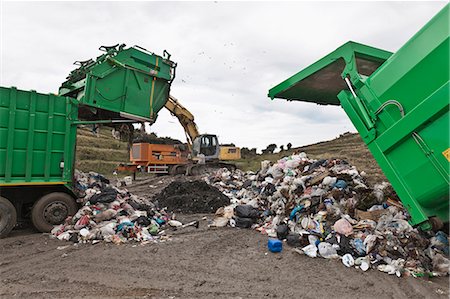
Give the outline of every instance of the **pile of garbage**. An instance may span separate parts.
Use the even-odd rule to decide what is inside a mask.
[[[203,181],[197,181],[180,182],[176,181],[171,183],[159,194],[154,197],[154,203],[161,208],[167,208],[167,210],[174,212],[179,212],[187,214],[196,213],[214,213],[219,208],[228,205],[231,200],[217,189],[207,184]]]
[[[313,258],[340,259],[345,266],[358,268],[364,271],[374,269],[399,276],[449,275],[449,250],[448,235],[441,231],[436,233],[419,231],[408,223],[409,216],[389,184],[385,183],[370,187],[365,180],[366,173],[360,171],[342,159],[327,159],[317,160],[309,159],[305,153],[298,153],[284,158],[275,163],[264,160],[258,173],[223,169],[205,178],[206,182],[216,187],[231,199],[231,204],[217,210],[212,226],[222,227],[227,226],[256,229],[270,237],[269,247],[281,251],[277,240],[282,240],[299,252]]]
[[[86,173],[75,171],[75,190],[79,198],[79,202],[83,205],[73,217],[68,217],[63,225],[55,226],[50,235],[62,240],[85,243],[90,242],[95,243],[103,241],[119,244],[131,241],[146,242],[160,242],[169,239],[162,228],[166,224],[173,227],[178,227],[183,225],[174,219],[174,215],[163,209],[159,210],[152,202],[129,193],[126,189],[120,189],[109,184],[108,180],[100,174],[93,172]]]

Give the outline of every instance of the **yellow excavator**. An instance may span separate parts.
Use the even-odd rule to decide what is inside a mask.
[[[227,160],[237,160],[241,158],[240,148],[235,146],[220,146],[216,135],[210,134],[199,134],[198,128],[194,120],[193,114],[186,108],[174,97],[170,95],[164,107],[169,110],[170,113],[178,119],[184,130],[186,137],[189,150],[192,154],[192,159],[199,160],[199,155],[204,155],[205,161],[218,160],[224,161]]]
[[[187,152],[178,145],[165,145],[146,143],[134,143],[130,152],[130,159],[131,165],[120,164],[119,170],[128,170],[135,169],[139,164],[140,169],[150,173],[167,174],[176,174],[197,175],[202,173],[209,168],[221,168],[236,169],[235,165],[225,161],[236,160],[241,158],[240,148],[233,146],[220,146],[217,136],[213,134],[200,134],[192,113],[186,108],[174,97],[170,95],[165,105],[169,112],[178,119],[184,130],[186,136],[188,149]]]

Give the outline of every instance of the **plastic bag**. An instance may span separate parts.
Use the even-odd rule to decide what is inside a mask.
[[[371,252],[375,245],[378,238],[380,238],[380,237],[376,235],[370,234],[371,235],[367,235],[363,243],[366,247],[365,248],[366,253],[368,254]]]
[[[337,179],[338,178],[334,177],[327,176],[323,179],[322,184],[322,185],[327,186],[332,186],[336,183]]]
[[[335,248],[333,248],[332,244],[326,242],[322,242],[318,244],[318,250],[320,255],[325,258],[337,258],[338,256]]]
[[[300,163],[300,160],[296,159],[294,159],[286,161],[285,166],[285,167],[290,169],[294,169],[298,167]]]
[[[314,245],[309,245],[307,246],[302,248],[302,250],[307,256],[315,258],[316,256],[317,258],[317,250],[318,250],[316,246]]]
[[[283,223],[279,225],[278,225],[276,229],[277,237],[279,240],[283,240],[287,238],[289,232],[289,228],[288,228],[287,224]]]
[[[211,225],[211,226],[218,227],[225,227],[228,223],[229,219],[225,217],[216,217]]]
[[[260,214],[259,210],[250,205],[239,205],[235,207],[235,212],[236,216],[246,218],[257,218],[261,215]]]
[[[335,188],[341,189],[345,189],[347,187],[347,183],[343,180],[337,180],[337,182],[332,186]]]
[[[300,240],[300,235],[296,233],[289,233],[286,238],[287,240],[287,244],[290,246],[295,247],[299,247],[301,245]]]
[[[236,217],[235,218],[235,225],[236,227],[245,228],[250,228],[253,224],[253,220],[252,218]]]
[[[353,228],[349,222],[345,219],[340,219],[334,223],[334,230],[338,233],[347,236],[351,235],[353,232]]]

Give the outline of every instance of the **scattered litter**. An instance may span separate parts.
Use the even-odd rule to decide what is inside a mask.
[[[180,222],[176,220],[169,220],[168,223],[169,226],[174,227],[181,227],[183,224]]]
[[[303,248],[302,249],[303,253],[310,257],[317,257],[317,253],[318,249],[315,245],[311,244],[309,245],[308,245]]]
[[[344,254],[346,255],[342,256],[342,263],[347,267],[352,267],[355,263],[353,256],[350,254]]]
[[[50,234],[60,240],[95,244],[102,241],[118,244],[134,241],[145,243],[152,242],[166,242],[170,237],[165,235],[164,225],[174,228],[183,228],[193,226],[198,228],[198,220],[183,225],[180,221],[174,219],[174,214],[164,209],[158,209],[152,201],[138,197],[130,193],[125,189],[120,189],[110,185],[108,180],[95,172],[85,173],[77,171],[75,175],[76,183],[76,191],[79,196],[79,202],[84,204],[73,217],[68,217],[64,224],[55,226]],[[207,186],[208,188],[213,189],[213,187]]]
[[[409,216],[390,185],[387,182],[370,187],[362,174],[353,166],[341,159],[309,159],[305,153],[298,153],[281,159],[274,163],[267,161],[261,162],[261,169],[257,172],[231,171],[223,168],[204,178],[207,183],[217,188],[230,198],[230,205],[220,209],[213,222],[218,226],[228,225],[243,228],[252,228],[269,236],[270,240],[277,238],[283,240],[297,252],[311,257],[334,258],[341,258],[344,265],[366,271],[373,269],[399,276],[441,276],[449,274],[449,250],[448,235],[441,231],[436,233],[419,231],[408,223]],[[234,210],[234,214],[223,215],[225,210]]]

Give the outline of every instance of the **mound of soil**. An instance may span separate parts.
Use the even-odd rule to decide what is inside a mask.
[[[154,198],[155,203],[161,208],[167,207],[168,210],[174,212],[179,212],[188,214],[195,213],[214,213],[217,209],[230,203],[230,199],[217,189],[202,181],[192,181],[190,182],[173,182],[170,184],[158,194]]]

